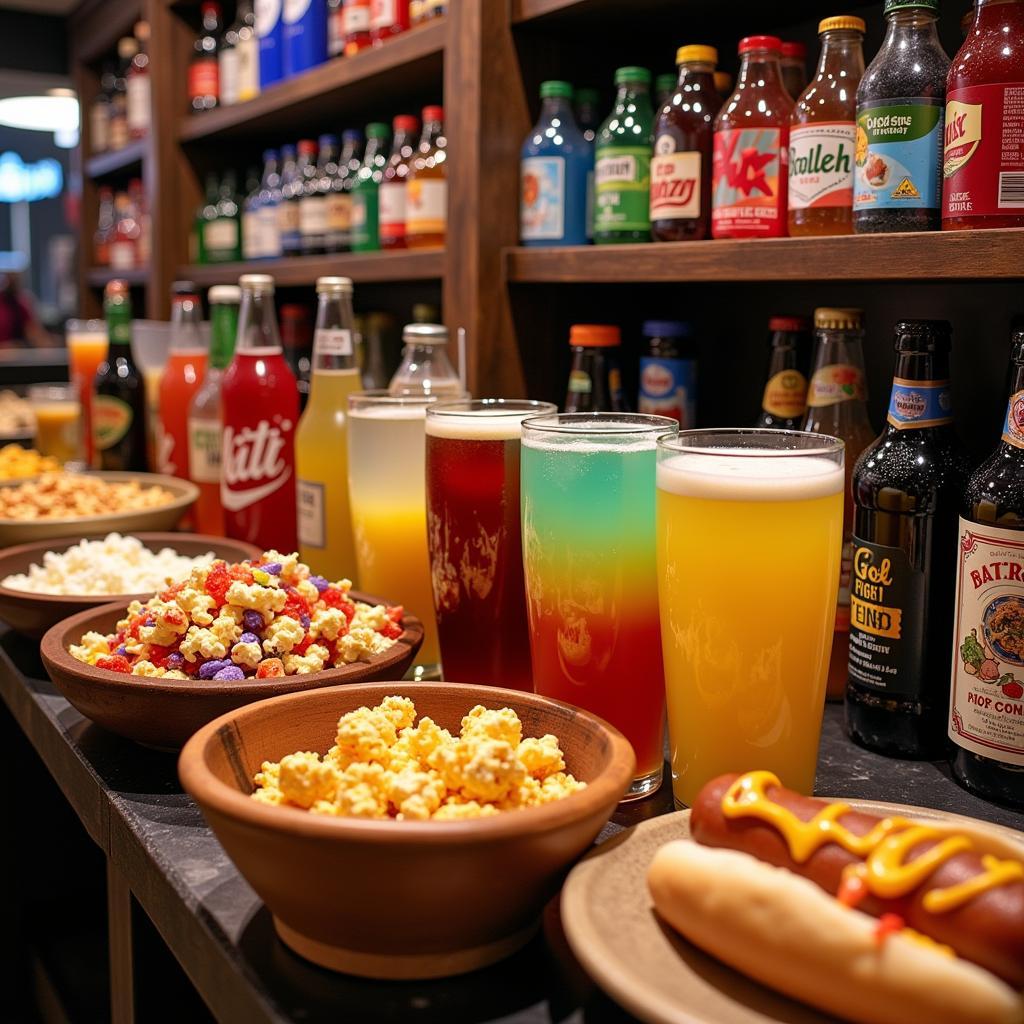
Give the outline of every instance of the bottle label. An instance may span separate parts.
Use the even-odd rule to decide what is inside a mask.
[[[216,251],[232,251],[238,246],[238,223],[232,218],[219,218],[216,220],[207,222],[205,226],[205,244],[207,252]]]
[[[188,423],[189,451],[189,477],[195,483],[219,483],[221,476],[220,470],[221,462],[221,429],[217,423],[204,420],[189,418]]]
[[[405,238],[407,212],[405,181],[388,181],[379,186],[379,230],[382,239],[396,240]]]
[[[943,105],[940,99],[919,97],[869,101],[858,106],[855,158],[854,211],[897,208],[936,209],[940,206],[942,184],[940,171],[943,130]]]
[[[592,381],[590,375],[582,370],[575,369],[570,372],[568,384],[568,390],[570,394],[590,394],[592,390]]]
[[[311,6],[311,0],[283,0],[283,20],[285,24],[294,24],[301,20]]]
[[[279,231],[282,235],[288,233],[297,234],[300,229],[300,220],[299,203],[281,200],[275,207]]]
[[[136,136],[143,134],[147,131],[150,121],[150,78],[148,74],[130,76],[127,81],[127,112],[128,126],[131,133]]]
[[[219,55],[219,65],[220,105],[227,106],[235,104],[238,100],[238,78],[239,64],[237,48],[233,46],[222,50]]]
[[[657,139],[650,169],[650,220],[698,219],[701,214],[701,154],[696,151],[675,152],[675,139],[669,135],[662,135]]]
[[[262,206],[257,212],[258,236],[258,251],[257,256],[263,258],[273,258],[281,255],[281,246],[279,220],[276,206]]]
[[[560,156],[533,156],[522,158],[521,168],[520,238],[525,241],[561,239],[564,235],[565,201],[565,158]]]
[[[683,430],[695,427],[696,411],[696,362],[690,359],[647,357],[640,358],[640,389],[638,401],[638,412],[647,414],[668,416],[678,420]]]
[[[1024,448],[1024,390],[1013,393],[1009,400],[1002,435],[1002,440],[1019,448]]]
[[[91,148],[93,153],[99,153],[105,151],[108,145],[109,110],[107,104],[95,104],[90,110],[90,122]]]
[[[855,400],[865,401],[866,395],[863,374],[859,368],[850,364],[830,364],[819,368],[812,375],[807,395],[807,407],[812,408],[835,405],[846,401]]]
[[[257,37],[266,38],[279,26],[282,9],[281,0],[255,0],[254,8]]]
[[[959,518],[959,536],[949,738],[961,748],[1009,765],[1024,766],[1024,532],[974,522]]]
[[[237,78],[237,90],[236,99],[240,102],[248,101],[259,94],[259,57],[258,42],[253,34],[248,38],[239,40],[235,48],[238,63]]]
[[[327,223],[328,231],[346,233],[351,229],[352,213],[352,204],[351,195],[347,193],[332,193],[327,198]]]
[[[788,128],[766,127],[745,129],[725,129],[714,133],[712,224],[714,237],[775,237],[784,235],[786,230],[785,203],[783,194],[785,163],[788,158]]]
[[[322,548],[326,547],[324,504],[325,484],[297,479],[297,526],[299,543],[304,546]]]
[[[650,228],[650,174],[651,152],[647,146],[625,147],[604,146],[597,149],[595,167],[595,200],[594,233],[626,231],[647,232]]]
[[[398,6],[398,0],[371,0],[371,29],[380,30],[389,28],[399,21]]]
[[[763,393],[762,408],[765,412],[782,419],[793,419],[804,416],[807,406],[808,382],[802,373],[795,369],[787,369],[774,374],[768,379]]]
[[[325,233],[327,224],[326,196],[321,195],[304,197],[299,204],[299,220],[300,232],[304,237],[321,236]]]
[[[943,160],[943,218],[969,218],[1018,212],[1024,217],[1024,84],[1018,82],[971,86],[950,91],[947,96]]]
[[[952,399],[949,381],[916,381],[894,377],[887,420],[896,429],[915,429],[952,423]]]
[[[804,125],[794,125],[790,131],[788,203],[791,209],[838,207],[848,209],[852,206],[853,191],[854,153],[856,129],[854,121],[844,122],[816,122]]]
[[[353,352],[352,334],[350,330],[338,328],[330,329],[320,328],[315,331],[314,342],[314,350],[316,354],[322,354],[334,356],[351,356]]]
[[[188,94],[190,99],[205,96],[219,96],[219,65],[217,59],[215,58],[204,59],[191,63],[188,68],[187,77]]]
[[[924,674],[924,655],[925,651],[924,618],[927,585],[926,574],[913,568],[903,548],[875,544],[854,536],[850,602],[850,626],[849,675],[852,680],[890,696],[917,697],[929,683]]]
[[[345,4],[343,16],[343,23],[345,35],[368,32],[371,27],[371,15],[369,0],[365,4],[360,2],[349,2]]]
[[[124,270],[133,269],[136,264],[136,246],[134,242],[129,240],[115,240],[110,243],[108,251],[109,268],[117,270]]]
[[[285,454],[292,446],[292,423],[288,419],[272,425],[268,420],[262,420],[254,427],[245,427],[237,431],[229,426],[224,429],[222,439],[222,461],[221,500],[225,509],[232,512],[239,511],[267,498],[281,488],[291,478],[292,468]]]
[[[127,434],[132,427],[134,412],[130,405],[117,397],[109,395],[93,395],[91,408],[92,430],[94,447],[100,450],[107,450],[117,445]]]
[[[406,229],[407,235],[420,234],[442,234],[446,233],[447,215],[447,182],[443,179],[430,179],[419,178],[408,181],[406,198],[407,206]]]
[[[242,257],[247,260],[261,258],[262,254],[259,234],[260,230],[259,215],[258,210],[246,210],[242,215]]]

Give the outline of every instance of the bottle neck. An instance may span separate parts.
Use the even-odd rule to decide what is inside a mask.
[[[354,322],[351,294],[324,294],[319,297],[314,337],[312,365],[312,372],[353,370],[357,368],[354,341]]]
[[[698,89],[714,92],[714,64],[694,61],[680,64],[677,85],[678,89],[687,89],[691,91]]]
[[[919,45],[923,42],[940,46],[937,28],[937,14],[929,10],[921,8],[910,8],[895,11],[887,16],[887,27],[882,49],[901,48],[910,44]]]
[[[198,298],[194,296],[183,296],[176,299],[172,304],[170,352],[194,351],[204,348],[201,336],[201,312]]]
[[[419,145],[420,149],[432,148],[436,145],[439,138],[443,132],[443,126],[441,122],[435,121],[429,121],[424,123]]]
[[[949,356],[947,352],[920,351],[901,351],[897,353],[894,377],[899,379],[924,382],[949,381]]]
[[[857,82],[863,73],[864,67],[862,37],[861,33],[855,30],[835,30],[826,32],[822,36],[822,48],[817,68],[816,75],[819,79],[837,79],[843,77],[850,77],[852,85],[850,89],[855,90]]]
[[[130,357],[130,347],[132,331],[131,326],[131,305],[123,301],[107,304],[106,315],[108,335],[108,349],[110,357]]]
[[[639,114],[651,113],[650,97],[648,87],[640,83],[630,82],[618,86],[616,95],[615,106],[616,110],[628,113],[634,111]]]
[[[743,54],[737,78],[737,88],[779,89],[784,91],[782,80],[779,54],[770,50],[756,50]]]
[[[216,304],[211,307],[211,340],[209,358],[209,365],[215,369],[224,369],[229,365],[234,350],[239,318],[239,306],[232,304]]]
[[[575,120],[570,101],[564,96],[550,96],[542,99],[541,116],[542,121],[551,121],[557,118],[564,123]]]
[[[386,140],[378,137],[371,137],[367,139],[364,157],[364,166],[374,166],[379,158],[384,157],[384,152]]]
[[[281,352],[282,348],[274,304],[273,293],[245,290],[242,295],[236,344],[236,351],[240,352],[257,350]]]

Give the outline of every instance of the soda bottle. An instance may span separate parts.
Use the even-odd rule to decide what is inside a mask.
[[[212,1],[201,3],[201,29],[193,44],[193,50],[187,73],[187,86],[191,109],[196,112],[215,108],[219,102],[219,78],[218,43],[221,33],[221,5]]]
[[[322,277],[315,282],[318,299],[309,400],[296,432],[296,469],[298,480],[298,530],[301,559],[329,579],[351,578],[356,566],[348,488],[347,437],[348,395],[363,388],[355,354],[351,280],[343,277]]]
[[[643,323],[642,332],[646,340],[645,350],[639,361],[640,384],[637,409],[640,413],[666,416],[676,419],[684,430],[696,427],[697,383],[696,347],[693,337],[693,331],[689,322],[650,320]]]
[[[107,283],[104,295],[104,308],[107,324],[109,343],[106,357],[97,370],[93,385],[92,410],[93,449],[96,468],[105,470],[145,472],[146,468],[146,421],[144,381],[134,362],[131,350],[132,309],[128,283],[122,279],[114,279]]]
[[[400,365],[390,380],[389,387],[390,393],[399,395],[419,391],[457,398],[463,394],[462,384],[447,355],[448,330],[445,326],[434,323],[411,323],[403,328],[403,351]]]
[[[447,140],[444,134],[444,112],[441,106],[430,105],[422,109],[423,130],[417,150],[410,162],[407,184],[406,244],[408,248],[439,247],[445,245],[447,222],[447,177],[446,156]]]
[[[367,125],[366,134],[367,139],[363,162],[352,189],[352,230],[351,251],[375,251],[380,249],[379,230],[379,188],[388,158],[388,147],[389,127],[386,123],[375,122]]]
[[[806,67],[806,47],[802,42],[794,41],[782,41],[780,48],[780,65],[783,84],[787,92],[794,101],[801,95],[808,83],[808,79]]]
[[[798,430],[802,428],[807,409],[807,376],[810,353],[810,324],[805,317],[774,316],[769,319],[770,349],[767,379],[762,398],[761,413],[754,427]]]
[[[240,277],[241,305],[235,353],[222,381],[223,422],[221,499],[224,510],[226,536],[287,553],[296,550],[296,490],[294,464],[294,436],[299,414],[296,381],[283,356],[274,307],[274,281],[270,275],[251,274]]]
[[[390,38],[410,28],[410,6],[407,0],[371,0],[371,36],[374,47],[381,45]]]
[[[419,119],[411,115],[398,115],[393,120],[394,136],[391,153],[384,171],[379,191],[379,238],[382,249],[406,249],[407,183],[411,161],[417,147],[417,134],[420,128]]]
[[[237,330],[241,290],[232,284],[211,287],[207,296],[210,308],[211,334],[209,357],[203,381],[193,397],[188,412],[189,458],[189,475],[200,491],[194,508],[196,532],[217,536],[224,535],[224,513],[220,495],[222,421],[221,392],[224,373],[232,358]]]
[[[296,379],[299,398],[300,413],[304,410],[308,399],[313,341],[313,324],[308,307],[301,303],[286,303],[281,305],[279,312],[280,336],[285,360]]]
[[[352,191],[361,165],[363,149],[363,133],[357,130],[347,130],[342,133],[342,148],[338,161],[338,172],[331,180],[331,190],[327,198],[327,218],[326,249],[328,253],[344,252],[350,250],[352,238]]]
[[[190,281],[179,281],[172,284],[171,335],[169,358],[161,377],[159,393],[158,435],[156,449],[159,472],[189,479],[188,413],[191,401],[199,387],[206,369],[207,351],[201,332],[202,311],[195,284]]]
[[[619,357],[621,345],[620,329],[614,325],[576,324],[571,326],[569,342],[573,354],[564,409],[568,413],[591,412],[623,412],[630,411],[622,390]]]

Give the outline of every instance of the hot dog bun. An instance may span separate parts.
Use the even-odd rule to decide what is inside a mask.
[[[658,851],[648,871],[648,887],[659,915],[695,945],[745,974],[781,992],[830,1013],[863,1024],[1024,1024],[1024,997],[981,967],[895,933],[878,944],[876,919],[846,907],[809,880],[738,851],[705,847],[684,839],[668,843]]]

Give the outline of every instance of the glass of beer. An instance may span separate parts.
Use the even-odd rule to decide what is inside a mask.
[[[32,406],[37,425],[36,446],[41,454],[51,456],[63,464],[81,459],[81,406],[78,390],[74,384],[53,383],[32,385],[28,388],[27,397]]]
[[[426,474],[428,542],[435,609],[445,678],[453,681],[486,683],[528,691],[533,690],[523,577],[520,502],[520,435],[523,418],[557,412],[554,404],[524,400],[484,399],[439,403],[428,408],[426,416]]]
[[[722,773],[764,769],[776,772],[784,786],[809,794],[813,789],[834,623],[843,522],[844,442],[830,436],[789,430],[718,429],[686,431],[658,442],[657,491],[657,558],[674,796],[678,805],[691,805],[703,784]]]
[[[66,322],[66,340],[71,381],[77,389],[82,412],[81,443],[81,455],[88,466],[92,461],[91,397],[94,380],[99,366],[107,357],[108,339],[106,323],[101,319],[71,319]]]
[[[534,685],[536,692],[577,705],[606,719],[626,736],[636,752],[637,775],[625,799],[635,799],[656,791],[662,780],[665,700],[655,556],[655,494],[656,442],[659,436],[678,431],[678,421],[665,417],[616,413],[550,414],[525,420],[522,435],[522,487],[523,549]]]

